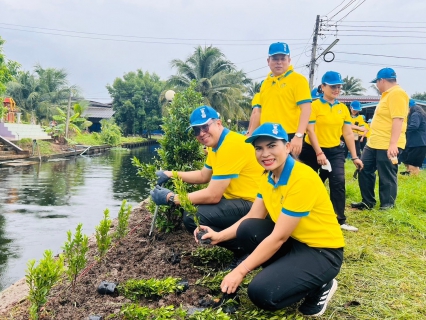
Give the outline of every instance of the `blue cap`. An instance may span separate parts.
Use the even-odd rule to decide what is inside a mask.
[[[251,137],[248,138],[244,141],[247,143],[251,143],[258,138],[262,136],[272,137],[273,138],[288,141],[288,136],[286,132],[280,124],[266,122],[254,130]]]
[[[190,127],[203,125],[205,124],[212,119],[218,119],[220,118],[218,113],[213,108],[209,106],[204,105],[197,108],[191,113],[190,120]]]
[[[409,106],[410,108],[415,106],[416,105],[416,101],[414,99],[410,99],[409,102]]]
[[[322,78],[322,83],[324,84],[331,85],[344,84],[344,82],[342,80],[340,73],[333,71],[329,71],[325,73]]]
[[[351,102],[350,106],[353,110],[357,111],[361,111],[362,110],[361,105],[361,103],[359,101],[355,100]]]
[[[318,93],[318,88],[314,88],[311,92],[311,95],[312,99],[317,99],[323,96],[323,94],[322,93]]]
[[[276,43],[272,43],[269,48],[269,56],[274,56],[272,55],[280,54],[289,55],[290,53],[290,51],[288,46],[286,43],[278,42]]]
[[[376,78],[369,83],[376,83],[378,80],[383,79],[396,79],[396,72],[391,68],[382,68],[377,74]]]

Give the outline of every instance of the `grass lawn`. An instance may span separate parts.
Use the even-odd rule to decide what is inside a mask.
[[[385,211],[378,210],[378,204],[374,210],[358,211],[347,208],[348,223],[360,228],[358,232],[344,232],[346,243],[344,264],[338,277],[339,287],[324,318],[337,319],[426,319],[426,200],[426,172],[424,171],[418,176],[398,176],[398,197],[396,203],[396,208]],[[347,204],[361,200],[358,184],[352,177],[354,170],[353,164],[348,162],[346,166]],[[359,306],[342,307],[353,301],[359,302]],[[376,198],[378,194],[376,187]]]

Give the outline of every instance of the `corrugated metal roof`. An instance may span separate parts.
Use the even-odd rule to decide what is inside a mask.
[[[95,118],[110,119],[113,115],[116,112],[110,107],[88,107],[83,114],[84,117],[91,118]]]
[[[370,96],[352,95],[342,95],[337,98],[340,102],[351,102],[355,100],[357,100],[361,102],[361,103],[374,102],[378,101],[380,100],[380,96]]]

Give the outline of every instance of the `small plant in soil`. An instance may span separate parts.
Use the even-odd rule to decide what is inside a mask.
[[[108,234],[111,224],[111,219],[109,219],[109,210],[105,208],[104,213],[104,218],[101,220],[99,225],[95,227],[96,231],[95,236],[96,236],[96,240],[99,256],[99,260],[103,260],[102,259],[106,254],[107,253],[112,241],[112,236]]]
[[[75,287],[76,280],[79,273],[85,268],[87,261],[86,254],[89,250],[88,243],[88,237],[81,233],[82,225],[81,223],[77,226],[74,238],[70,229],[67,233],[67,240],[62,248],[64,251],[64,259],[67,266],[66,272],[73,288]]]
[[[184,284],[180,283],[181,279],[177,278],[169,277],[162,280],[156,279],[142,279],[138,280],[134,279],[129,280],[124,283],[119,285],[118,289],[121,294],[125,297],[135,302],[137,302],[141,297],[148,298],[158,298],[171,293],[182,292],[184,289]]]
[[[192,259],[195,265],[204,265],[217,266],[218,268],[222,268],[226,265],[232,261],[233,256],[232,252],[224,248],[217,246],[210,247],[206,247],[200,246],[195,250],[191,252]]]
[[[177,320],[184,320],[186,315],[186,311],[185,311],[180,307],[176,309],[174,306],[164,306],[156,309],[152,309],[147,307],[141,306],[134,304],[129,304],[122,307],[121,312],[124,315],[125,319],[138,320],[166,320],[170,319]]]
[[[30,301],[31,305],[29,311],[30,319],[39,319],[39,310],[46,302],[51,289],[60,279],[64,270],[64,259],[61,254],[58,259],[55,259],[51,250],[46,250],[42,258],[37,266],[35,265],[36,261],[34,260],[29,260],[26,272],[26,280],[29,290],[28,300]]]
[[[132,208],[131,204],[126,206],[127,202],[127,200],[123,200],[120,209],[118,213],[118,223],[114,237],[118,240],[122,239],[123,238],[127,235],[128,231],[129,218]]]
[[[207,232],[201,229],[197,213],[198,211],[197,207],[193,205],[188,196],[188,193],[184,183],[175,170],[172,173],[173,182],[175,187],[175,190],[179,197],[180,205],[193,219],[199,231],[197,234],[197,238],[201,244],[210,244],[212,240],[208,239],[201,239]]]

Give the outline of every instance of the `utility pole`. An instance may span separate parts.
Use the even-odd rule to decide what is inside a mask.
[[[65,132],[65,136],[66,140],[68,138],[69,124],[70,115],[71,101],[71,90],[70,88],[69,95],[67,111],[66,121]]]
[[[312,48],[311,59],[309,67],[310,67],[309,74],[309,85],[311,91],[313,88],[314,76],[316,59],[317,41],[319,31],[320,23],[320,17],[321,16],[317,15],[316,20],[315,30],[314,32]]]

